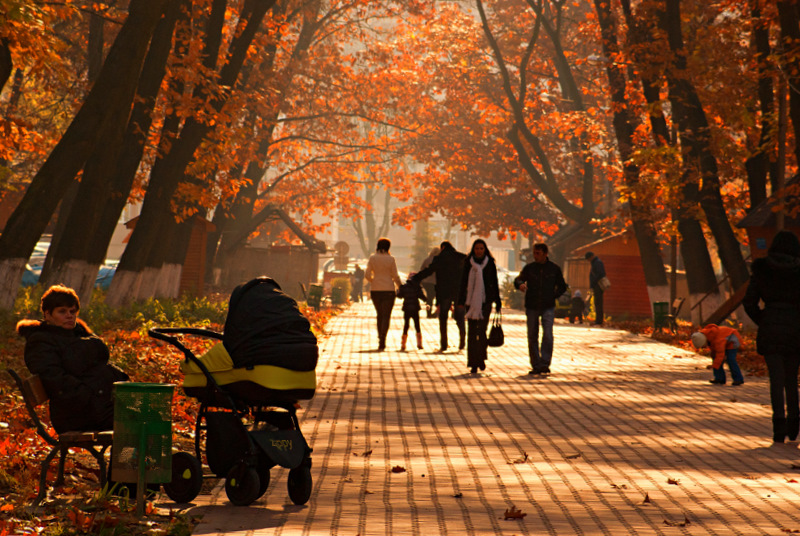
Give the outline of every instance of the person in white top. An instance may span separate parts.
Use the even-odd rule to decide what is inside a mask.
[[[386,238],[380,238],[377,243],[376,252],[370,256],[366,269],[365,278],[370,284],[370,296],[377,313],[377,322],[379,342],[378,352],[386,349],[386,338],[390,324],[391,312],[395,301],[397,289],[402,283],[398,273],[394,257],[388,253],[392,242]]]

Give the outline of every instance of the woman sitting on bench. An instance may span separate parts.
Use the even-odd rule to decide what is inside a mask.
[[[22,320],[17,325],[17,332],[26,339],[24,357],[26,365],[30,372],[39,376],[50,400],[49,410],[52,424],[57,432],[109,430],[113,428],[113,382],[130,380],[127,374],[109,363],[109,350],[103,340],[96,336],[78,316],[80,305],[78,296],[73,289],[60,285],[53,285],[45,292],[40,302],[44,320]]]

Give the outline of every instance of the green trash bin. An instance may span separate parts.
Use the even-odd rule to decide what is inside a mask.
[[[654,330],[658,330],[667,327],[667,316],[669,312],[668,308],[669,306],[668,302],[653,302],[653,310]]]
[[[307,300],[308,307],[309,306],[319,310],[320,306],[323,294],[323,285],[310,284]]]
[[[174,388],[172,384],[117,382],[114,386],[114,428],[111,466],[113,480],[126,483],[137,483],[137,507],[143,508],[143,491],[147,483],[169,483],[172,478],[172,427],[171,404]]]

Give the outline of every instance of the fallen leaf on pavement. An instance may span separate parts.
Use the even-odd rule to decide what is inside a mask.
[[[643,504],[647,504],[651,503],[651,499],[649,497],[649,493],[646,493],[644,498],[643,500]]]
[[[627,487],[624,483],[623,485],[612,484],[611,487],[615,489],[627,489]]]
[[[799,482],[795,479],[787,479],[786,483],[797,483]]]
[[[392,467],[391,472],[395,473],[399,473],[406,472],[406,470],[404,467],[397,465],[399,466],[396,466]]]
[[[575,454],[565,456],[566,459],[575,459],[580,457],[582,455],[579,453]]]
[[[679,480],[670,478],[667,481],[668,484],[677,485],[679,484]]]
[[[791,464],[790,468],[796,470],[800,469],[800,464]]]
[[[455,494],[452,496],[455,498],[461,498],[463,497],[463,493],[459,492]]]
[[[682,522],[677,522],[665,519],[664,524],[668,526],[683,527],[690,525],[691,523],[687,516],[685,514],[684,521]]]
[[[520,519],[524,518],[527,514],[522,512],[513,505],[512,504],[511,508],[505,511],[504,519]]]
[[[528,454],[525,452],[523,452],[523,456],[511,462],[507,462],[510,464],[524,464],[528,459]]]

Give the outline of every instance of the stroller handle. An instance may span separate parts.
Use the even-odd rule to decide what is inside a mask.
[[[150,337],[171,343],[178,340],[177,337],[171,336],[174,335],[185,334],[221,340],[223,339],[223,335],[217,332],[211,330],[200,328],[153,328],[147,331]]]
[[[211,330],[199,328],[153,328],[148,331],[148,335],[155,339],[163,341],[173,346],[182,352],[188,361],[192,361],[199,365],[201,368],[205,368],[196,356],[181,342],[177,336],[183,334],[215,339],[222,340],[224,335]]]

